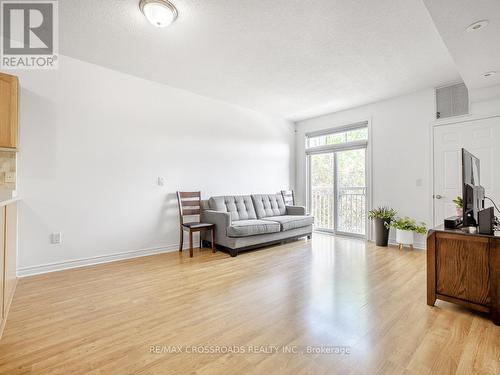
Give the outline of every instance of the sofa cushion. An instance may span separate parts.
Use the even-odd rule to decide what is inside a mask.
[[[284,231],[290,230],[307,226],[312,225],[314,221],[314,217],[306,215],[285,215],[283,216],[275,216],[267,217],[262,220],[266,221],[269,220],[273,222],[278,222],[281,226],[281,230]]]
[[[240,220],[232,223],[227,229],[227,237],[243,237],[262,234],[273,233],[280,232],[281,228],[280,223],[267,220],[252,220]]]
[[[251,196],[247,195],[245,196],[219,196],[211,197],[208,202],[210,209],[216,211],[229,212],[231,216],[232,221],[258,219],[256,214]]]
[[[251,195],[257,216],[259,219],[267,217],[274,216],[284,215],[286,212],[286,208],[281,194],[261,194],[257,195]]]

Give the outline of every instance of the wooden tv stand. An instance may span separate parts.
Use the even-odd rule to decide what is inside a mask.
[[[457,304],[490,314],[492,320],[496,325],[500,325],[500,233],[497,232],[493,235],[473,234],[461,229],[448,230],[440,226],[429,231],[427,241],[427,304],[433,306],[437,298],[438,299]]]

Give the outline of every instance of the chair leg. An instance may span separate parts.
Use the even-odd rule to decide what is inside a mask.
[[[183,232],[184,232],[182,227],[180,227],[180,239],[179,252],[182,252],[183,246]]]
[[[193,233],[190,229],[189,234],[189,245],[190,257],[193,257]]]
[[[212,252],[214,253],[216,252],[215,241],[215,230],[213,227],[211,230],[211,240]]]

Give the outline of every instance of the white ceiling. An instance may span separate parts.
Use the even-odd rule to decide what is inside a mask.
[[[500,0],[424,0],[437,28],[450,52],[464,81],[470,90],[500,84]],[[490,24],[483,29],[473,32],[464,31],[471,23],[489,18]],[[483,74],[489,71],[499,71],[495,77],[485,78]]]
[[[459,80],[460,76],[422,1],[418,0],[322,0],[311,1],[295,0],[173,0],[179,11],[179,19],[169,28],[159,29],[149,24],[138,9],[138,0],[65,0],[59,2],[60,22],[60,52],[69,56],[263,112],[271,113],[295,120],[356,106],[421,89]]]

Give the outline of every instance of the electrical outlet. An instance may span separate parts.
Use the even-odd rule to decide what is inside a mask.
[[[52,233],[50,236],[50,243],[53,244],[60,244],[61,242],[61,233],[59,232],[55,232],[57,233]]]

